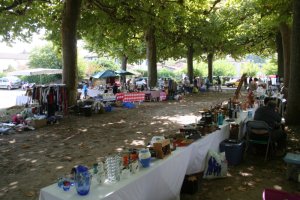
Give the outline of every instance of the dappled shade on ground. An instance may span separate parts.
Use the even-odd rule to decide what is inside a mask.
[[[154,135],[168,135],[177,132],[180,126],[185,123],[194,123],[196,116],[200,117],[200,110],[204,109],[228,99],[234,93],[217,93],[211,92],[185,96],[183,101],[147,102],[137,105],[136,109],[115,108],[113,112],[86,117],[82,116],[67,116],[58,124],[49,126],[32,131],[0,136],[0,169],[3,175],[0,181],[0,199],[37,199],[41,188],[54,183],[58,177],[69,172],[74,165],[81,164],[91,167],[98,159],[112,153],[118,152],[131,147],[140,147],[148,143]],[[200,191],[193,196],[184,195],[182,199],[229,199],[233,200],[242,199],[260,199],[263,188],[277,185],[288,191],[296,190],[296,184],[285,180],[285,166],[281,158],[264,163],[263,158],[259,156],[248,159],[240,165],[229,169],[229,177],[216,180],[203,180]],[[293,143],[297,144],[299,130],[295,130]]]

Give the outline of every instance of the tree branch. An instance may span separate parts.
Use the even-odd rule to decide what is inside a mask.
[[[121,23],[128,22],[126,23],[131,23],[135,21],[135,19],[130,15],[125,16],[120,18],[118,17],[117,16],[117,11],[116,7],[107,5],[105,4],[100,0],[95,0],[91,2],[98,8],[104,12],[113,19],[117,22]],[[128,13],[130,13],[129,11]]]
[[[204,15],[209,15],[219,2],[221,2],[221,0],[215,0],[212,6],[211,6],[209,10],[205,10],[204,13]]]
[[[17,15],[24,15],[29,5],[30,5],[35,1],[39,1],[47,3],[51,3],[51,1],[49,0],[14,0],[11,5],[0,7],[0,13],[8,11]],[[20,5],[25,5],[25,8],[19,9],[16,8],[19,6],[22,6]],[[18,10],[12,11],[15,9],[17,9]]]

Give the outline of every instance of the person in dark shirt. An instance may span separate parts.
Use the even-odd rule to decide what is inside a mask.
[[[264,121],[268,124],[271,129],[271,137],[272,141],[277,143],[278,147],[278,151],[279,149],[283,154],[286,148],[286,141],[287,137],[285,132],[283,130],[281,124],[281,116],[276,111],[276,103],[269,98],[267,96],[264,100],[264,106],[261,107],[257,109],[254,116],[254,120]]]
[[[115,95],[118,91],[118,87],[116,83],[114,83],[112,90],[113,88],[113,94]]]

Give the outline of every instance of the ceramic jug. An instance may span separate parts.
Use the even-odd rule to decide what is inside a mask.
[[[87,195],[89,193],[91,182],[91,174],[89,172],[87,167],[80,165],[76,166],[78,167],[73,168],[75,181],[75,186],[78,194],[81,195]]]
[[[141,149],[139,152],[139,159],[143,167],[145,168],[150,166],[151,154],[149,150],[150,149]]]

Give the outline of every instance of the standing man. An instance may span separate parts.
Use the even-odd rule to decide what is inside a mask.
[[[219,76],[217,76],[217,83],[218,89],[217,90],[218,92],[222,92],[221,84],[221,80]]]
[[[206,89],[207,93],[209,91],[210,83],[208,76],[205,80]]]

